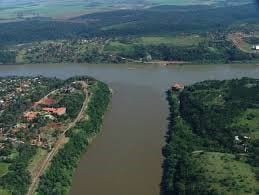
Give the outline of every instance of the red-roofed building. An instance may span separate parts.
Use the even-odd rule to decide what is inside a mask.
[[[184,89],[184,85],[176,83],[176,84],[173,85],[172,88],[173,91],[179,91]]]
[[[50,113],[56,114],[60,116],[65,114],[66,112],[66,108],[65,107],[55,108],[51,108],[45,107],[47,108],[43,108],[42,110]]]
[[[38,114],[38,112],[28,111],[30,112],[24,112],[24,116],[28,121],[32,121],[33,119],[37,118]]]

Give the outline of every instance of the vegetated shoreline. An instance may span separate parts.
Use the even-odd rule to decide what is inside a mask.
[[[188,117],[192,118],[192,116],[185,116],[181,114],[188,109],[193,109],[183,104],[188,104],[185,95],[195,91],[195,86],[202,90],[209,86],[210,82],[214,84],[219,81],[205,81],[187,87],[188,92],[180,90],[167,90],[166,95],[169,107],[168,128],[166,139],[166,143],[163,149],[164,162],[163,163],[163,174],[160,189],[162,195],[189,193],[200,194],[230,192],[238,193],[239,190],[245,194],[249,194],[254,192],[258,192],[258,170],[254,157],[257,155],[258,139],[245,136],[244,140],[239,142],[239,138],[249,133],[245,131],[232,129],[227,126],[230,135],[223,138],[229,140],[225,146],[224,141],[217,143],[217,136],[209,138],[210,131],[207,136],[203,137],[196,132],[190,121],[185,121]],[[239,83],[240,89],[244,83],[249,90],[249,84],[255,85],[256,79],[244,78],[239,80],[235,79],[222,81],[218,86],[226,84],[228,82],[235,86],[235,81]],[[248,182],[247,185],[242,185],[243,180],[238,179],[239,177],[243,178]],[[246,148],[238,147],[244,142],[243,146],[249,146],[249,152]],[[238,142],[233,141],[235,135],[241,135],[237,136]],[[194,98],[190,103],[197,106]],[[249,92],[245,92],[244,97],[248,96]],[[227,114],[222,111],[221,115],[225,116]],[[246,167],[250,167],[244,171],[240,171]],[[218,165],[224,167],[219,170]],[[196,112],[198,120],[200,116]],[[250,94],[251,99],[255,97]],[[185,101],[182,105],[181,100]],[[215,176],[211,177],[212,172]],[[223,97],[221,95],[214,97]]]
[[[172,129],[174,125],[173,123],[174,117],[174,107],[173,109],[174,104],[172,98],[171,99],[172,94],[172,90],[168,90],[165,92],[166,96],[166,100],[168,104],[169,114],[168,118],[167,119],[168,123],[167,130],[165,138],[165,144],[162,149],[162,151],[164,159],[162,164],[163,172],[161,181],[160,186],[160,193],[161,195],[165,195],[170,192],[169,191],[168,186],[169,182],[167,182],[168,178],[172,173],[168,173],[166,169],[167,169],[169,158],[164,152],[166,149],[167,146],[168,148],[171,141],[173,132],[173,130]],[[172,177],[171,180],[172,182]]]
[[[184,62],[174,61],[170,61],[172,62],[166,61],[162,61],[156,62],[158,61],[144,62],[145,63],[139,62],[113,63],[109,62],[105,63],[106,62],[91,63],[81,62],[83,63],[73,62],[66,62],[56,63],[52,62],[36,63],[22,63],[0,64],[0,68],[2,66],[17,66],[34,65],[38,66],[46,64],[61,65],[77,64],[84,65],[104,65],[102,64],[109,65],[121,65],[125,66],[132,65],[139,65],[143,67],[144,66],[154,65],[166,67],[175,66],[196,66],[205,65],[203,66],[210,65],[216,65],[220,66],[225,65],[254,65],[259,66],[259,60],[257,61],[238,61],[226,63],[227,62],[197,62],[199,61],[188,62],[182,61]]]
[[[80,160],[82,155],[86,152],[88,146],[97,135],[100,131],[102,124],[104,113],[106,111],[110,101],[111,96],[111,92],[107,85],[99,81],[95,81],[97,86],[89,90],[91,95],[86,113],[85,113],[89,118],[87,121],[85,120],[77,123],[77,124],[73,129],[68,132],[69,141],[58,152],[52,160],[50,165],[42,176],[37,189],[37,194],[50,194],[55,193],[68,194],[70,189],[73,175]]]
[[[84,101],[81,107],[81,109],[76,118],[73,122],[70,123],[68,127],[66,127],[64,131],[57,141],[55,145],[47,155],[44,160],[44,161],[39,164],[39,170],[36,172],[34,178],[32,175],[32,182],[30,186],[27,194],[30,195],[34,193],[40,179],[40,176],[44,173],[46,168],[47,168],[54,157],[59,150],[61,148],[67,143],[68,139],[69,138],[65,137],[66,133],[72,129],[74,128],[74,127],[82,118],[84,116],[88,106],[89,101],[91,97],[89,96],[88,95],[88,90],[87,92],[88,84],[84,81],[78,81],[78,83],[80,83],[83,89],[85,97]],[[47,97],[50,95],[48,94],[46,97]],[[53,93],[53,92],[54,91],[50,92]],[[88,119],[87,117],[86,121]]]

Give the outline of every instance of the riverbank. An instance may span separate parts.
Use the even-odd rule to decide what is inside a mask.
[[[59,150],[61,148],[69,141],[69,138],[68,138],[64,135],[73,128],[78,122],[84,118],[86,119],[84,120],[88,120],[88,117],[85,112],[86,112],[88,105],[89,102],[91,97],[89,96],[88,95],[88,85],[86,81],[76,81],[74,82],[80,84],[84,93],[85,99],[83,103],[80,111],[75,119],[66,126],[62,133],[57,140],[54,146],[48,154],[46,155],[44,160],[34,164],[35,169],[34,167],[35,172],[32,172],[32,182],[29,188],[27,195],[33,195],[37,187],[41,175],[45,172],[52,160]],[[53,91],[45,97],[44,96],[43,100],[49,97],[51,93],[52,94],[56,92],[54,91]]]
[[[0,76],[17,75],[30,76],[35,75],[43,75],[47,77],[56,77],[64,80],[77,75],[88,75],[108,84],[113,90],[113,97],[111,101],[111,107],[105,115],[102,129],[92,144],[87,146],[87,152],[81,158],[72,180],[71,195],[99,194],[112,194],[114,193],[128,195],[141,195],[146,194],[155,195],[159,194],[162,171],[161,166],[163,160],[161,149],[164,145],[164,136],[167,129],[168,107],[164,92],[175,82],[187,85],[204,80],[220,80],[232,78],[251,77],[258,78],[259,74],[259,67],[254,65],[244,65],[240,64],[232,65],[228,64],[220,65],[187,65],[179,66],[135,65],[126,66],[123,64],[39,64],[35,65],[31,64],[26,65],[0,66]],[[130,71],[127,67],[138,67]],[[100,182],[102,185],[100,189]]]
[[[161,191],[163,195],[176,194],[209,194],[213,193],[220,194],[224,194],[229,193],[234,194],[238,193],[245,194],[256,194],[259,188],[258,173],[258,165],[255,158],[258,152],[258,124],[254,122],[259,118],[258,112],[259,108],[256,98],[258,94],[259,83],[257,79],[243,78],[239,80],[238,79],[219,81],[205,81],[188,86],[181,90],[172,89],[167,94],[170,109],[168,134],[166,138],[167,143],[163,150],[163,154],[165,158],[163,165],[164,172],[161,187]]]
[[[212,63],[195,61],[191,62],[183,61],[160,61],[140,62],[136,61],[132,62],[122,63],[100,63],[102,62],[94,63],[76,63],[72,62],[54,63],[16,63],[4,64],[0,64],[0,67],[7,67],[20,66],[20,67],[29,65],[40,66],[47,64],[53,64],[54,66],[59,65],[74,65],[74,64],[90,66],[96,65],[97,66],[104,65],[113,66],[117,66],[119,65],[123,67],[129,67],[129,70],[132,66],[135,67],[140,67],[159,66],[163,67],[178,66],[225,66],[233,66],[238,65],[236,66],[244,65],[242,66],[250,65],[254,65],[259,66],[259,60],[255,60],[253,61],[238,61],[226,63],[224,62],[216,62]]]
[[[91,93],[91,97],[85,114],[85,119],[78,122],[76,124],[67,134],[69,141],[58,152],[54,157],[52,161],[50,166],[43,175],[40,181],[37,191],[38,195],[45,194],[49,194],[57,192],[61,192],[63,194],[68,194],[69,190],[72,180],[73,173],[81,156],[86,150],[90,140],[99,133],[102,122],[102,118],[104,113],[107,108],[109,102],[110,96],[110,92],[109,88],[105,84],[98,82],[93,86],[90,87],[89,92]]]
[[[61,166],[54,163],[61,151],[69,152],[63,148],[70,144],[71,135],[75,142],[83,139],[87,140],[85,145],[98,133],[102,122],[99,115],[102,116],[109,102],[111,94],[110,88],[105,84],[92,78],[84,76],[73,77],[65,80],[40,76],[30,77],[23,77],[13,76],[11,77],[1,77],[1,86],[2,92],[0,96],[1,103],[0,112],[0,119],[1,137],[0,141],[1,149],[1,163],[0,188],[8,194],[13,194],[17,193],[31,195],[35,194],[36,189],[41,178],[52,166]],[[64,170],[58,174],[67,176],[67,171]],[[66,163],[70,164],[75,158],[75,156]],[[52,192],[56,190],[62,190],[51,188]],[[80,132],[87,131],[85,135]],[[83,142],[79,147],[83,148]],[[81,151],[77,147],[77,152]]]

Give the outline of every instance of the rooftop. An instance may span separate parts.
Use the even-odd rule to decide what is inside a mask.
[[[25,111],[24,116],[28,121],[31,121],[37,117],[38,113],[39,112],[28,111],[30,112],[26,112]]]
[[[56,114],[60,116],[65,114],[66,112],[66,108],[65,107],[55,108],[50,108],[46,107],[42,109],[44,111]]]

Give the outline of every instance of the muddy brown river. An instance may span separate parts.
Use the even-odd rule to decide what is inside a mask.
[[[165,99],[165,92],[173,82],[177,82],[188,84],[207,79],[222,79],[246,77],[250,77],[259,78],[259,66],[253,65],[199,65],[169,66],[165,67],[153,65],[147,65],[143,66],[139,65],[83,64],[45,64],[43,65],[14,65],[10,66],[4,65],[0,66],[0,76],[13,75],[34,75],[55,76],[61,78],[65,78],[77,75],[89,75],[108,83],[114,92],[112,101],[109,109],[105,115],[102,132],[94,141],[83,156],[73,177],[73,182],[70,193],[72,195],[158,195],[162,171],[161,167],[162,159],[161,150],[164,143],[164,137],[167,125],[168,109],[167,103]]]

